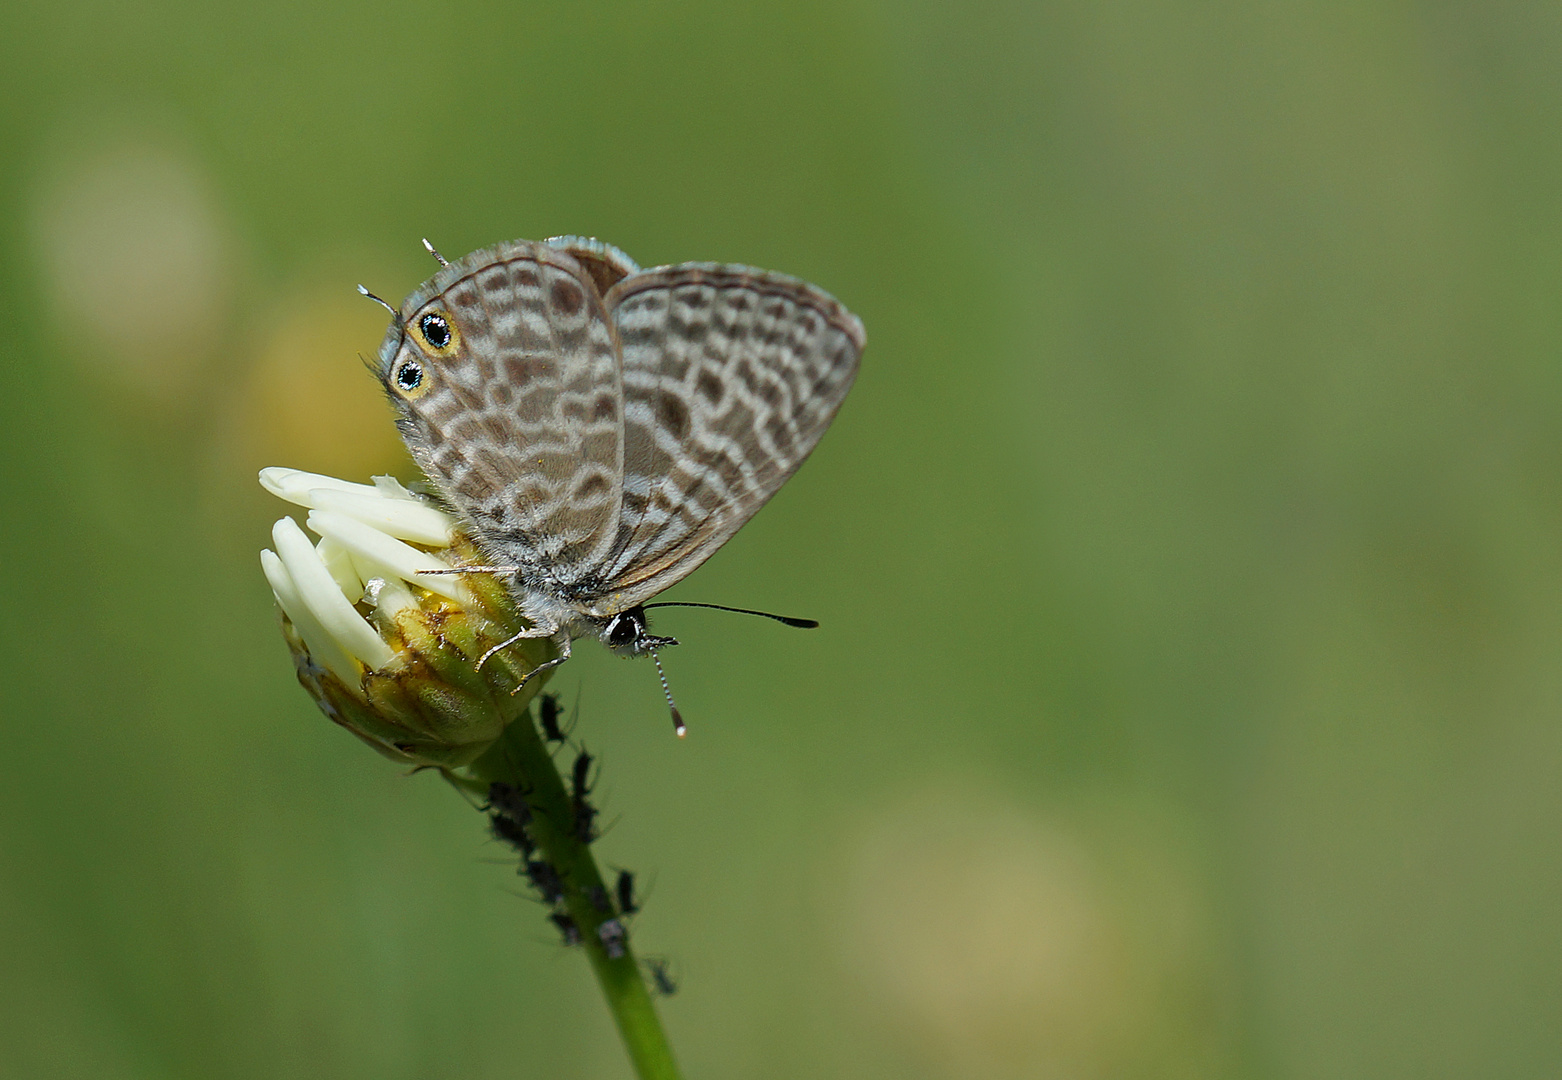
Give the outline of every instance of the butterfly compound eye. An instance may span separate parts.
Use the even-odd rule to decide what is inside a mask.
[[[431,312],[422,316],[418,324],[421,334],[431,347],[441,351],[451,344],[453,336],[449,321],[444,315],[437,312]]]
[[[643,631],[643,624],[633,610],[616,615],[607,626],[607,642],[612,648],[631,646]]]

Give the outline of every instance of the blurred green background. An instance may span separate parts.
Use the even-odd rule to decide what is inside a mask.
[[[420,236],[452,255],[508,238],[594,233],[648,265],[696,258],[747,262],[816,280],[862,315],[871,339],[859,383],[812,461],[749,527],[672,595],[819,617],[814,634],[698,611],[663,613],[670,677],[693,731],[673,739],[652,670],[586,645],[553,683],[603,767],[604,859],[651,884],[635,943],[672,959],[684,987],[662,1010],[690,1078],[1556,1077],[1562,1057],[1562,6],[1542,2],[549,4],[8,3],[0,59],[0,362],[13,393],[0,430],[5,781],[0,784],[0,1074],[18,1077],[625,1078],[629,1070],[583,962],[563,950],[470,808],[430,775],[407,777],[321,718],[295,682],[256,559],[283,507],[254,483],[260,465],[408,476],[385,406],[355,355],[377,349],[385,318],[353,285],[398,298],[433,271]]]

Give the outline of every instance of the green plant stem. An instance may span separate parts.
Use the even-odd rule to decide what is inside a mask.
[[[603,923],[617,916],[614,911],[600,912],[591,901],[592,895],[611,897],[588,845],[576,838],[573,800],[529,713],[515,718],[492,748],[451,780],[464,788],[486,798],[489,784],[498,781],[514,785],[523,792],[534,813],[530,831],[541,855],[554,866],[565,886],[564,906],[579,930],[582,944],[640,1080],[681,1080],[679,1072],[636,959],[627,939],[622,957],[609,958],[598,933]]]

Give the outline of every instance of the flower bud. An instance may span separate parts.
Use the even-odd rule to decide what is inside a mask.
[[[431,575],[419,572],[487,562],[447,513],[383,476],[368,486],[288,469],[270,468],[261,472],[261,485],[288,501],[310,508],[307,525],[322,538],[314,543],[290,517],[279,520],[273,531],[275,550],[262,551],[262,566],[281,610],[283,633],[294,658],[299,680],[328,717],[390,758],[408,764],[452,768],[468,764],[488,749],[547,679],[539,677],[515,692],[529,673],[555,654],[548,639],[509,640],[525,626],[503,581],[491,574]]]

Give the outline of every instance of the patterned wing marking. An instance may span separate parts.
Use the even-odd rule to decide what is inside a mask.
[[[622,392],[614,333],[591,275],[569,254],[545,245],[519,241],[474,253],[450,265],[406,301],[401,310],[405,330],[393,326],[381,351],[381,378],[400,411],[399,426],[414,457],[452,507],[469,522],[477,541],[498,561],[527,568],[530,579],[563,592],[602,564],[616,539],[623,477]],[[455,328],[454,356],[433,355],[417,335],[421,319],[430,312],[444,313]],[[393,375],[409,357],[422,365],[426,382],[413,394],[399,392]]]
[[[611,614],[642,602],[689,574],[756,513],[803,462],[828,427],[855,377],[865,338],[860,321],[828,294],[796,278],[746,267],[694,262],[654,269],[626,278],[606,295],[623,354],[625,474],[621,523],[603,578],[602,614]]]
[[[547,239],[545,243],[554,248],[565,251],[577,260],[593,280],[601,294],[605,295],[613,285],[627,276],[639,272],[639,266],[619,249],[595,238],[575,236],[560,236]]]

